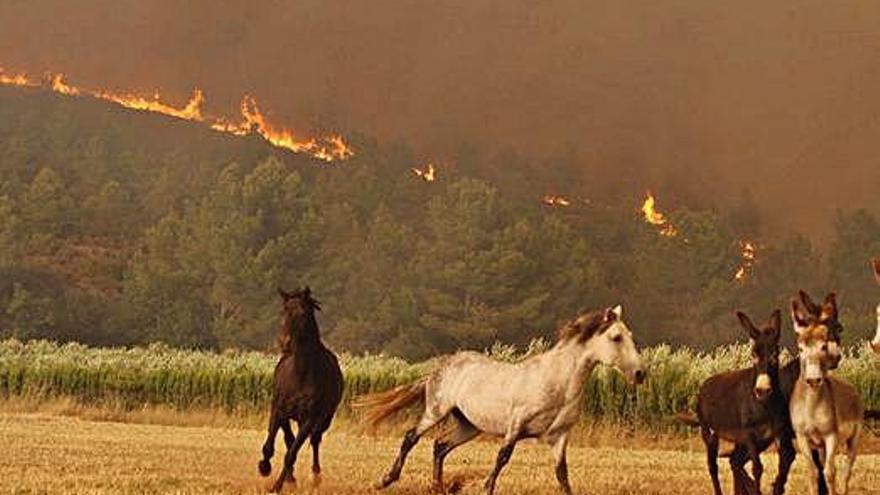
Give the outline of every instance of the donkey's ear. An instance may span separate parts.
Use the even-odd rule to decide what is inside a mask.
[[[838,315],[836,299],[836,295],[833,291],[826,296],[826,297],[821,308],[820,317],[820,321],[824,322],[829,320],[836,319]]]
[[[288,300],[292,297],[289,293],[285,292],[282,288],[278,287],[277,290],[279,295],[282,299],[282,300],[286,302]]]
[[[781,329],[781,311],[777,308],[771,315],[769,320],[768,325],[778,337],[780,333]]]
[[[876,257],[878,258],[873,258],[871,262],[873,270],[873,272],[878,283],[880,283],[880,257]]]
[[[820,306],[813,301],[807,292],[801,289],[798,293],[801,302],[806,309],[806,311],[814,315],[819,315],[820,311]]]
[[[307,299],[311,298],[311,290],[309,286],[307,284],[303,290],[303,294]]]
[[[756,339],[760,335],[760,331],[755,327],[751,320],[746,314],[741,311],[737,311],[736,314],[739,320],[741,325],[749,334],[752,339]]]
[[[797,334],[801,334],[805,330],[808,325],[808,317],[801,306],[797,299],[793,299],[791,302],[791,315],[794,329]]]

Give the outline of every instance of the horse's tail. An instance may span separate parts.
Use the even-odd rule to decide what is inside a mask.
[[[427,377],[424,377],[412,384],[400,386],[390,390],[366,395],[355,398],[351,404],[352,409],[363,410],[365,419],[371,426],[375,426],[404,409],[417,403],[425,401],[425,394]]]
[[[700,422],[694,413],[688,412],[679,412],[675,414],[675,419],[687,426],[694,427],[700,426]]]
[[[874,409],[868,409],[864,411],[864,416],[863,416],[865,420],[880,420],[880,410]]]

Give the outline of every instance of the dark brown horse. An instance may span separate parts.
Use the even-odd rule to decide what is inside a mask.
[[[306,440],[310,439],[313,455],[312,471],[316,478],[320,475],[319,448],[324,432],[329,428],[343,393],[343,378],[336,356],[322,343],[314,312],[320,309],[319,303],[312,298],[310,288],[306,288],[291,294],[279,289],[283,304],[283,323],[279,340],[283,354],[276,367],[274,375],[274,390],[268,429],[268,437],[262,448],[263,458],[258,465],[260,474],[267,477],[271,472],[270,460],[274,453],[274,443],[279,428],[284,431],[287,450],[282,471],[272,488],[272,492],[280,492],[286,479],[294,482],[293,470],[298,452]],[[299,429],[294,436],[290,422],[296,421]]]

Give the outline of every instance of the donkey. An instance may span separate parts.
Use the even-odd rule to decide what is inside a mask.
[[[286,480],[294,481],[293,470],[298,452],[306,439],[310,440],[313,455],[312,470],[317,482],[320,476],[319,447],[324,433],[329,427],[340,402],[343,391],[343,378],[336,356],[322,343],[314,312],[320,309],[320,305],[312,296],[308,286],[301,290],[291,293],[278,289],[283,305],[283,322],[279,339],[283,354],[276,367],[274,375],[274,387],[267,438],[262,448],[263,458],[258,465],[261,476],[268,476],[272,470],[270,460],[274,453],[274,444],[279,428],[284,431],[287,450],[282,471],[271,491],[276,493],[280,492]],[[290,425],[291,420],[298,423],[298,433],[294,435]]]
[[[504,438],[493,469],[485,483],[485,492],[494,493],[497,477],[510,458],[517,442],[525,438],[538,438],[551,445],[556,463],[555,476],[566,495],[572,493],[568,477],[566,450],[569,431],[578,419],[581,411],[585,380],[598,363],[610,364],[623,372],[632,383],[639,384],[647,377],[630,331],[622,318],[622,307],[615,307],[580,315],[560,328],[558,342],[548,351],[515,364],[498,362],[480,353],[463,351],[444,358],[432,373],[413,384],[359,399],[355,406],[367,409],[367,419],[375,425],[412,404],[424,402],[424,411],[417,426],[407,431],[393,466],[379,484],[379,488],[387,487],[399,479],[407,455],[425,433],[446,418],[452,427],[435,441],[433,451],[434,462],[433,477],[434,489],[442,493],[445,489],[442,478],[444,458],[453,450],[484,432]]]
[[[757,328],[745,313],[737,312],[738,319],[752,341],[753,366],[745,369],[727,372],[712,376],[703,383],[699,392],[697,404],[697,420],[707,452],[707,463],[715,495],[722,495],[718,471],[717,459],[721,440],[735,443],[735,447],[730,456],[730,462],[734,475],[734,492],[741,493],[748,478],[743,466],[747,460],[751,460],[755,489],[759,494],[763,466],[759,454],[777,439],[780,447],[780,474],[774,485],[774,493],[778,494],[783,492],[789,468],[794,458],[794,449],[788,415],[787,401],[781,387],[779,364],[779,343],[781,332],[781,311],[775,310],[764,328]]]
[[[877,320],[877,324],[876,333],[872,341],[872,347],[875,353],[880,354],[880,305],[879,303],[876,309]],[[872,261],[872,266],[875,278],[880,285],[880,258],[874,258]]]
[[[794,433],[791,428],[787,405],[800,370],[799,361],[795,359],[778,369],[778,375],[769,374],[773,388],[778,397],[780,393],[786,406],[781,410],[775,408],[761,418],[750,418],[751,424],[754,428],[776,431],[776,439],[779,444],[779,469],[773,485],[773,495],[782,495],[791,466],[796,456],[796,451],[793,445]],[[830,292],[821,306],[815,303],[805,291],[801,290],[793,301],[792,319],[796,330],[799,322],[810,316],[817,318],[825,307],[830,340],[829,363],[836,367],[840,359],[840,352],[839,343],[843,327],[837,319],[836,295]],[[759,453],[765,450],[772,442],[751,442],[751,447],[747,443],[735,442],[731,451],[725,453],[729,458],[734,480],[734,493],[738,495],[760,491],[760,482],[756,483],[745,473],[744,466],[754,456],[750,448],[758,447]],[[676,419],[691,426],[703,427],[703,423],[691,414],[679,413]],[[710,454],[718,448],[710,435],[707,451],[708,457],[718,457]],[[820,495],[827,495],[824,481],[824,477],[820,477]],[[741,323],[750,334],[752,325],[740,318]],[[709,459],[710,475],[717,464],[717,461]],[[780,416],[784,417],[784,429],[778,430]],[[813,456],[815,463],[822,463],[814,450]],[[753,348],[753,355],[759,355],[759,351]],[[716,476],[712,476],[714,488]],[[727,440],[723,435],[719,440]],[[740,370],[741,374],[747,370]]]
[[[800,368],[800,373],[793,390],[789,408],[798,450],[805,454],[813,449],[818,449],[824,465],[824,476],[830,495],[846,494],[855,458],[865,409],[857,390],[845,381],[828,375],[830,330],[823,322],[823,317],[827,317],[824,311],[819,318],[810,318],[796,327]],[[819,493],[819,468],[815,462],[808,462],[810,494],[815,495]],[[837,492],[835,455],[841,446],[846,455],[842,468],[843,482],[842,490]]]

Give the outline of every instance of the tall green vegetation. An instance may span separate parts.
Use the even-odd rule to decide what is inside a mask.
[[[144,348],[91,348],[76,344],[61,345],[37,340],[26,344],[14,340],[0,341],[0,396],[35,399],[72,398],[87,404],[127,408],[161,405],[182,409],[217,408],[239,412],[264,411],[268,406],[276,357],[258,352],[226,352],[184,351],[157,344]],[[636,388],[627,384],[620,373],[608,367],[599,367],[586,382],[583,409],[588,419],[660,426],[670,423],[675,412],[691,409],[700,383],[714,373],[745,366],[751,361],[747,346],[724,346],[707,353],[660,346],[642,350],[649,379]],[[351,396],[386,390],[397,385],[409,383],[433,369],[434,360],[412,364],[398,358],[375,355],[358,357],[343,353],[341,361],[346,383],[344,410]],[[866,351],[860,355],[849,352],[836,373],[855,383],[869,408],[880,408],[880,369],[876,364],[876,357]],[[490,351],[494,357],[514,361],[547,348],[546,344],[538,340],[524,354],[509,346],[496,346]]]
[[[534,163],[509,152],[486,157],[473,147],[464,147],[430,184],[409,170],[418,163],[412,151],[400,144],[380,145],[364,137],[354,138],[355,158],[328,166],[273,149],[257,137],[232,138],[182,123],[89,102],[0,89],[0,337],[39,338],[99,345],[144,345],[159,341],[175,347],[213,349],[268,349],[279,327],[274,288],[309,284],[324,304],[320,322],[326,338],[337,350],[383,352],[416,360],[461,348],[485,348],[497,341],[520,344],[551,335],[560,322],[584,309],[622,303],[640,344],[686,344],[703,349],[742,340],[732,312],[740,307],[759,317],[786,303],[799,287],[815,291],[840,290],[847,341],[866,337],[877,294],[865,262],[880,251],[879,221],[866,211],[841,212],[829,251],[820,254],[804,237],[753,239],[762,230],[753,200],[747,190],[733,211],[723,213],[704,203],[689,202],[687,184],[656,191],[680,235],[668,238],[641,220],[637,210],[645,184],[630,191],[607,191],[579,175],[575,155],[565,152]],[[745,281],[732,279],[742,262],[740,239],[759,241],[758,259]],[[567,194],[572,205],[554,208],[540,202],[545,194]]]

